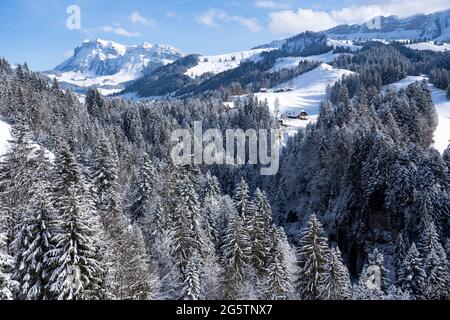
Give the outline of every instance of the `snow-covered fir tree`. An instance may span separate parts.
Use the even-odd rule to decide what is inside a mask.
[[[315,300],[320,298],[320,280],[328,270],[326,269],[327,263],[330,258],[330,251],[328,245],[328,241],[325,235],[323,227],[316,215],[312,215],[307,227],[302,232],[297,247],[298,269],[296,288],[299,297],[304,300]]]
[[[395,243],[395,259],[396,263],[395,268],[396,266],[396,272],[399,273],[402,264],[408,252],[405,241],[403,237],[402,233],[399,233]]]
[[[142,162],[136,184],[133,189],[131,196],[130,204],[128,210],[128,214],[132,222],[141,222],[151,210],[151,202],[153,194],[153,190],[155,181],[155,167],[147,154],[143,154],[141,162]]]
[[[427,277],[424,266],[423,261],[417,248],[414,242],[407,253],[400,267],[398,277],[398,285],[406,292],[408,292],[417,299],[423,299],[425,296],[425,286]]]
[[[292,274],[289,269],[289,258],[283,244],[284,236],[284,230],[276,227],[272,225],[270,232],[271,237],[270,240],[270,246],[268,254],[268,262],[264,286],[265,286],[264,290],[267,294],[263,297],[270,300],[286,300],[292,298],[293,296]]]
[[[51,183],[53,176],[53,170],[52,165],[49,160],[43,149],[38,149],[35,156],[36,164],[36,172],[33,178],[33,193],[30,200],[30,203],[17,226],[17,230],[13,244],[13,248],[15,264],[15,269],[14,278],[20,286],[16,296],[22,300],[43,300],[49,298],[47,285],[54,268],[48,262],[50,251],[54,249],[55,241],[56,226],[58,222],[56,213],[52,203],[52,196]]]
[[[449,293],[449,267],[446,253],[440,241],[434,222],[430,219],[426,217],[425,226],[419,245],[420,251],[424,260],[424,267],[427,277],[425,287],[426,297],[429,299],[441,299],[447,297]]]
[[[148,300],[153,298],[155,294],[157,285],[157,274],[153,272],[147,249],[141,232],[139,228],[135,226],[130,226],[122,214],[118,212],[109,214],[108,223],[108,227],[105,237],[106,247],[105,249],[106,255],[105,259],[108,263],[107,273],[108,273],[105,283],[107,291],[111,298],[119,300]]]
[[[391,294],[393,294],[391,284],[390,286],[389,272],[385,266],[384,257],[376,247],[369,253],[366,264],[364,266],[358,282],[354,287],[353,294],[353,298],[359,300],[382,300],[387,298]]]
[[[177,300],[184,298],[181,294],[180,289],[182,286],[184,280],[180,269],[177,264],[176,253],[174,246],[173,233],[171,230],[165,230],[160,234],[158,234],[155,240],[154,249],[156,257],[156,264],[158,280],[158,285],[156,298],[163,300]]]
[[[222,248],[223,258],[222,256],[223,274],[223,284],[224,298],[229,299],[236,299],[243,286],[245,286],[249,276],[247,273],[249,267],[251,263],[251,242],[249,234],[243,218],[239,213],[235,211],[234,215],[229,218],[228,226],[226,228],[224,242]]]
[[[217,249],[219,246],[220,228],[219,224],[220,217],[220,210],[219,210],[221,198],[221,192],[219,183],[216,177],[212,176],[210,172],[207,172],[202,182],[201,193],[202,204],[201,204],[202,225],[212,237]]]
[[[97,156],[95,164],[94,183],[96,194],[96,202],[99,213],[102,215],[102,222],[105,223],[104,219],[107,219],[108,214],[116,210],[121,207],[118,182],[117,162],[117,158],[110,146],[111,143],[105,137],[101,137],[97,151]]]
[[[30,129],[25,118],[23,102],[20,102],[19,113],[17,116],[16,122],[11,129],[11,134],[12,138],[9,142],[9,152],[2,156],[0,163],[0,203],[6,235],[6,244],[8,252],[12,252],[10,246],[15,236],[17,223],[22,219],[23,212],[25,212],[29,203],[33,190],[32,184],[34,171],[36,166],[33,160],[34,155]]]
[[[56,228],[57,232],[54,239],[56,247],[49,252],[49,263],[55,268],[48,283],[49,293],[53,298],[61,300],[78,300],[101,299],[105,297],[104,284],[104,269],[101,252],[100,225],[96,218],[94,206],[89,196],[89,188],[85,178],[82,174],[74,155],[65,147],[58,156],[57,161],[58,176],[56,181],[54,206],[58,213],[60,221]]]
[[[197,300],[201,297],[202,293],[202,286],[200,282],[200,274],[199,267],[200,263],[196,251],[189,258],[186,267],[184,271],[184,280],[182,288],[181,296],[186,300]]]
[[[327,300],[347,300],[351,298],[351,285],[350,276],[347,267],[344,265],[339,248],[332,248],[330,251],[330,257],[325,266],[325,271],[322,275],[319,280],[319,293],[320,299]]]
[[[243,178],[240,183],[236,187],[233,196],[233,200],[235,204],[235,208],[244,221],[250,221],[253,215],[254,209],[254,204],[252,203],[248,184]]]
[[[187,266],[190,261],[192,267],[194,256],[196,260],[203,255],[203,247],[201,233],[200,210],[200,205],[195,183],[194,172],[189,168],[183,168],[178,176],[179,180],[174,193],[176,198],[175,201],[173,228],[174,251],[176,255],[177,263],[183,276],[183,284],[187,278]],[[198,265],[195,270],[198,270]],[[187,294],[187,291],[182,292]]]
[[[196,231],[193,224],[199,221],[194,221],[194,217],[198,215],[199,208],[198,197],[193,186],[190,182],[189,178],[185,177],[183,180],[179,181],[179,186],[177,192],[178,199],[175,209],[174,233],[175,249],[177,253],[177,256],[181,270],[185,268],[189,260],[191,255],[199,249],[199,243],[196,242]]]
[[[267,273],[267,268],[269,261],[269,252],[272,239],[270,237],[270,233],[272,225],[272,211],[266,195],[261,190],[257,189],[255,193],[255,209],[253,217],[251,221],[251,231],[250,235],[252,243],[252,263],[259,276],[262,277]]]

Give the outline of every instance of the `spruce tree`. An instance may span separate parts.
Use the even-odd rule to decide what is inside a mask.
[[[201,297],[202,291],[200,280],[199,263],[198,257],[196,251],[189,257],[184,274],[184,279],[181,296],[186,300],[197,300]]]
[[[402,233],[399,233],[395,243],[395,263],[397,274],[400,272],[401,266],[408,252],[407,251],[406,245],[402,235]]]
[[[223,276],[224,286],[224,297],[227,299],[236,299],[237,296],[242,285],[247,279],[246,271],[251,262],[251,244],[249,235],[243,217],[237,213],[231,217],[225,233],[224,242],[222,249],[223,255],[223,260],[224,272]]]
[[[96,202],[98,211],[101,215],[102,221],[105,225],[109,213],[113,213],[121,207],[118,182],[118,167],[116,154],[111,150],[109,141],[104,137],[102,137],[99,144],[95,163],[94,182],[96,193]]]
[[[447,256],[445,251],[439,240],[439,236],[435,227],[435,225],[431,218],[426,218],[424,224],[425,225],[420,244],[420,251],[424,259],[424,267],[427,275],[426,284],[426,295],[428,299],[441,299],[446,297],[448,293],[449,277],[449,266],[447,260]]]
[[[33,190],[33,177],[36,167],[34,160],[34,149],[28,124],[25,118],[25,110],[22,102],[19,107],[16,123],[12,126],[11,131],[12,138],[9,142],[9,151],[1,157],[0,166],[0,206],[3,218],[6,235],[6,247],[11,254],[12,249],[10,248],[11,244],[14,239],[17,225],[20,221],[29,204]]]
[[[296,286],[297,293],[302,300],[316,300],[320,298],[320,294],[319,289],[320,285],[319,280],[323,277],[325,272],[327,272],[326,267],[327,263],[330,258],[330,254],[327,239],[324,235],[324,231],[322,225],[317,218],[316,215],[312,215],[307,227],[302,231],[298,245],[297,257],[298,259],[298,272]]]
[[[350,276],[347,268],[342,261],[341,254],[339,248],[333,248],[330,252],[330,257],[325,266],[325,271],[322,275],[319,281],[319,295],[321,299],[326,300],[345,300],[350,299],[351,295],[351,287]]]
[[[250,233],[252,244],[252,263],[259,276],[263,276],[266,274],[267,270],[270,246],[270,234],[272,222],[272,211],[269,203],[266,194],[257,189],[255,193],[255,210],[253,218],[251,222],[251,235]]]
[[[37,171],[34,178],[33,187],[34,191],[28,208],[20,222],[18,228],[13,244],[15,256],[15,268],[14,279],[21,285],[16,296],[22,300],[43,300],[48,298],[47,285],[52,272],[52,268],[48,262],[48,257],[50,250],[54,249],[57,219],[55,210],[51,202],[52,196],[50,182],[52,177],[52,166],[46,155],[44,150],[40,149],[36,158],[37,164]]]
[[[221,271],[219,258],[216,252],[216,247],[213,240],[211,236],[207,230],[201,230],[201,242],[203,247],[201,259],[199,266],[200,281],[202,284],[202,292],[201,299],[212,300],[218,299],[220,294],[220,277]]]
[[[249,187],[246,181],[243,178],[240,183],[236,186],[233,197],[234,204],[237,211],[244,221],[249,221],[253,215],[254,210],[254,206],[251,200],[250,194]]]
[[[156,294],[157,280],[157,275],[153,272],[143,237],[139,228],[135,226],[129,226],[122,215],[116,215],[114,220],[110,220],[110,227],[113,228],[108,234],[106,238],[109,245],[107,259],[109,263],[108,276],[106,283],[108,292],[114,299],[121,300],[149,300],[154,298]]]
[[[292,295],[293,290],[292,285],[291,275],[289,271],[288,263],[286,253],[283,247],[283,237],[284,231],[273,226],[272,227],[270,233],[271,237],[270,246],[268,255],[269,263],[267,266],[267,274],[265,286],[265,290],[267,294],[266,298],[270,300],[288,300]]]
[[[52,297],[59,300],[83,300],[102,299],[105,294],[103,287],[104,270],[101,255],[99,251],[100,247],[99,236],[100,232],[99,223],[96,219],[94,207],[89,195],[89,188],[73,154],[65,147],[57,158],[58,176],[56,180],[55,197],[54,204],[61,221],[57,224],[55,239],[55,248],[49,252],[49,263],[55,268],[49,280],[49,292]]]
[[[159,281],[156,298],[163,300],[177,300],[182,298],[180,291],[183,285],[183,278],[177,263],[177,258],[174,246],[173,233],[171,230],[165,230],[156,237],[154,247],[155,255],[157,258],[155,262],[157,266],[157,273]]]
[[[384,294],[388,294],[391,286],[390,275],[389,271],[386,267],[384,257],[384,255],[376,248],[369,253],[365,268],[376,267],[377,267],[380,272],[380,288],[379,288]]]
[[[353,300],[383,300],[385,296],[384,292],[381,289],[381,275],[380,277],[381,272],[379,267],[375,266],[365,265],[357,283],[353,289]]]
[[[413,243],[407,254],[404,259],[399,270],[398,279],[398,283],[399,287],[405,291],[410,293],[417,299],[421,299],[425,297],[425,290],[426,278],[427,276],[425,272],[424,267],[423,261],[418,250],[417,249],[415,244]]]
[[[211,175],[208,171],[203,180],[202,185],[201,197],[202,201],[201,208],[202,214],[202,219],[201,223],[204,229],[212,236],[214,243],[217,249],[219,246],[219,227],[220,213],[219,206],[220,208],[221,195],[220,186],[218,181],[216,177]]]
[[[128,209],[128,213],[132,223],[141,222],[149,213],[151,209],[151,203],[153,192],[154,185],[155,181],[155,167],[146,153],[143,157],[141,166],[139,172],[139,176],[136,184],[132,193],[131,198],[130,204]]]
[[[198,197],[191,179],[187,173],[179,183],[176,192],[177,199],[176,204],[174,218],[175,216],[174,227],[174,245],[180,269],[183,273],[191,256],[195,253],[201,252],[201,245],[199,235],[199,210],[200,210]]]

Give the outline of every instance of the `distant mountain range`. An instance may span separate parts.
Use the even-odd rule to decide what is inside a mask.
[[[353,41],[344,40],[369,39],[402,40],[428,40],[444,42],[450,42],[450,10],[427,15],[421,14],[406,18],[401,18],[394,16],[375,18],[367,23],[359,25],[343,25],[321,32],[306,32],[286,39],[278,40],[257,47],[249,51],[244,51],[226,55],[210,56],[188,56],[171,46],[145,43],[133,46],[125,46],[112,41],[97,39],[85,40],[83,44],[75,49],[73,56],[46,74],[52,78],[56,78],[63,86],[69,87],[76,92],[83,93],[90,87],[97,87],[102,94],[107,95],[122,92],[136,92],[134,88],[139,87],[143,89],[147,86],[163,86],[167,88],[169,79],[177,83],[169,85],[177,88],[200,80],[191,78],[211,76],[215,74],[239,67],[242,62],[257,59],[262,51],[280,50],[280,56],[304,56],[315,55],[329,51],[337,47],[344,47],[348,50],[358,50],[358,46],[353,45]],[[178,65],[168,66],[177,60]],[[426,48],[430,48],[431,44],[427,44]]]
[[[450,10],[448,10],[427,15],[421,14],[402,19],[396,16],[382,17],[375,18],[365,24],[357,25],[341,25],[325,31],[329,36],[337,38],[353,39],[362,38],[375,38],[392,40],[399,39],[423,39],[450,42]]]

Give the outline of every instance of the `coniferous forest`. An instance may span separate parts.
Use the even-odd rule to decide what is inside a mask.
[[[195,121],[202,121],[204,129],[279,129],[280,123],[270,110],[269,103],[249,94],[236,102],[232,110],[223,103],[231,96],[259,90],[267,82],[273,86],[319,67],[320,63],[302,61],[294,71],[273,73],[261,78],[275,63],[275,59],[291,54],[297,48],[288,42],[277,56],[269,54],[260,62],[243,63],[237,69],[190,81],[179,71],[184,62],[193,63],[199,58],[191,56],[159,69],[133,85],[154,94],[178,91],[180,96],[166,96],[153,100],[127,100],[123,96],[105,97],[95,88],[88,89],[82,102],[76,94],[23,64],[12,67],[6,59],[0,59],[0,119],[11,126],[9,149],[0,160],[0,300],[450,300],[450,147],[441,155],[433,146],[438,117],[428,84],[422,80],[397,90],[385,87],[413,75],[425,75],[450,98],[450,54],[446,52],[417,51],[396,43],[386,44],[368,41],[358,52],[342,54],[330,64],[334,67],[354,72],[328,86],[317,120],[289,138],[281,152],[279,174],[262,177],[259,165],[199,165],[177,166],[171,160],[171,133],[178,129],[192,130]],[[322,40],[322,35],[311,35],[313,44],[307,49],[314,54],[329,50]]]

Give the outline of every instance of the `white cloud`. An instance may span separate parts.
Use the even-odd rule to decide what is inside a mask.
[[[167,18],[173,18],[180,19],[181,17],[182,16],[178,14],[178,13],[170,11],[166,11],[165,14]]]
[[[196,18],[199,23],[209,27],[216,27],[217,25],[217,21],[220,20],[226,20],[228,16],[227,13],[221,10],[213,9],[210,10],[205,12],[201,14]]]
[[[309,9],[300,9],[296,12],[289,10],[270,13],[270,30],[275,33],[297,33],[309,30],[310,31],[318,31],[330,28],[336,25],[336,22],[331,15],[323,11],[316,11]]]
[[[254,2],[254,5],[259,8],[268,9],[286,9],[290,7],[291,6],[287,3],[283,3],[270,0],[259,0]]]
[[[288,10],[273,12],[269,14],[270,22],[270,30],[275,33],[299,33],[307,30],[314,31],[320,31],[342,24],[347,24],[364,23],[377,16],[397,15],[401,17],[405,17],[420,13],[426,14],[438,11],[449,9],[450,6],[448,0],[390,0],[383,4],[365,5],[356,5],[332,11],[305,9],[301,8],[296,11]]]
[[[141,35],[137,32],[132,32],[127,30],[123,28],[118,25],[113,25],[115,26],[104,26],[100,28],[103,31],[109,33],[114,33],[121,36],[128,37],[137,37]]]
[[[230,16],[223,10],[212,9],[205,12],[198,16],[197,20],[199,23],[209,27],[217,27],[219,24],[219,22],[234,22],[238,23],[252,32],[257,32],[261,30],[261,26],[256,18],[248,18],[234,15]]]
[[[143,16],[137,11],[136,11],[131,14],[130,19],[131,22],[136,25],[142,25],[148,27],[154,24],[154,21]]]
[[[231,16],[230,18],[229,16],[229,21],[233,21],[237,22],[248,29],[252,32],[259,32],[261,29],[261,27],[257,19],[253,18],[246,18],[238,16]]]

